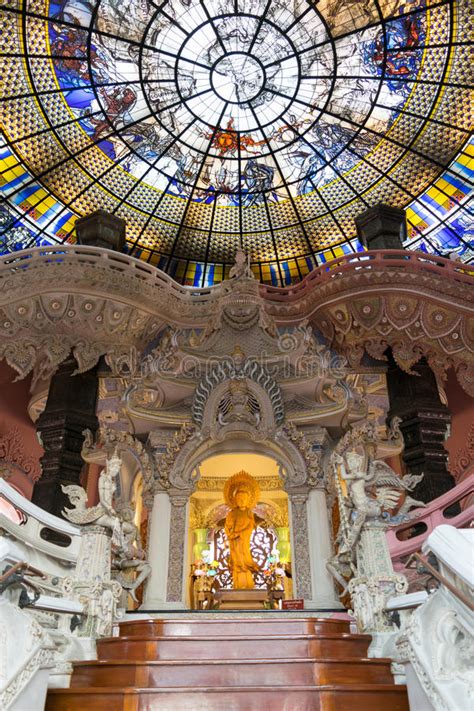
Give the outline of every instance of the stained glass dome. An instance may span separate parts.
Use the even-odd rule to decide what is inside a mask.
[[[163,268],[182,282],[202,287],[223,279],[240,244],[249,253],[255,274],[266,283],[285,284],[298,280],[321,262],[362,249],[355,238],[354,217],[379,201],[407,209],[408,246],[445,255],[454,251],[467,262],[472,256],[472,214],[469,208],[473,176],[472,109],[469,88],[469,0],[454,2],[343,0],[111,0],[9,1],[2,8],[2,133],[0,149],[1,184],[5,199],[0,208],[0,251],[74,240],[75,219],[101,207],[127,221],[127,252]]]

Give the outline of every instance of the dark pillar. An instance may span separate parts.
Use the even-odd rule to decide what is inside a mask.
[[[81,218],[76,221],[76,232],[78,244],[104,248],[120,252],[124,252],[125,242],[125,232],[126,226],[124,220],[103,210],[99,209],[91,214]]]
[[[34,487],[32,501],[42,508],[59,516],[64,506],[68,504],[68,500],[61,490],[61,484],[79,484],[82,469],[84,464],[81,454],[84,439],[83,430],[88,429],[95,433],[98,427],[96,412],[98,389],[98,366],[82,374],[72,375],[78,366],[74,358],[71,354],[58,368],[51,380],[48,397],[45,409],[37,421],[37,429],[42,441],[45,453],[41,461],[43,474]],[[98,210],[76,221],[76,233],[79,244],[104,248],[122,252],[125,245],[125,221],[102,210]]]
[[[387,383],[390,405],[388,420],[395,416],[402,418],[400,426],[404,438],[405,448],[402,456],[409,473],[419,474],[424,471],[424,478],[417,486],[412,495],[416,498],[428,502],[450,490],[455,484],[454,479],[447,469],[448,453],[444,445],[451,419],[448,408],[441,402],[435,377],[425,359],[421,359],[413,368],[420,376],[407,374],[398,367],[390,351],[386,353],[389,359],[387,375]]]
[[[71,375],[78,366],[72,354],[60,365],[51,380],[48,397],[45,409],[38,419],[37,427],[45,452],[41,460],[42,472],[41,478],[36,482],[33,491],[32,501],[45,510],[59,516],[64,506],[68,504],[68,500],[61,490],[61,484],[79,484],[84,463],[81,454],[84,439],[83,432],[87,428],[95,432],[98,427],[96,412],[98,385],[97,367],[82,374]]]
[[[358,238],[367,249],[403,249],[403,242],[406,238],[406,216],[404,210],[383,204],[378,204],[360,214],[355,220]]]

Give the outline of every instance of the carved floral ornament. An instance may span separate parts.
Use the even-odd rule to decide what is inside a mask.
[[[195,485],[198,474],[194,468],[188,472],[185,466],[187,459],[203,439],[201,434],[194,425],[185,422],[180,428],[164,438],[164,443],[159,432],[150,434],[148,442],[154,459],[154,479],[153,486],[154,490],[171,490],[191,492]],[[162,440],[156,443],[157,439]]]
[[[77,336],[59,335],[37,336],[31,335],[20,337],[11,342],[6,341],[0,344],[0,359],[4,358],[7,362],[18,374],[18,379],[22,379],[32,372],[32,389],[40,380],[48,380],[56,370],[59,364],[65,360],[72,352],[78,364],[75,374],[85,372],[95,366],[101,356],[105,355],[107,364],[111,367],[112,374],[117,376],[127,373],[133,373],[136,368],[139,358],[135,345],[120,345],[113,341],[87,339]]]
[[[77,373],[84,372],[93,367],[102,355],[106,355],[108,363],[115,373],[125,372],[134,373],[138,367],[139,354],[161,327],[162,321],[157,315],[151,314],[134,304],[128,305],[102,297],[57,293],[53,294],[25,296],[17,302],[3,303],[0,307],[0,358],[4,357],[10,366],[16,370],[21,379],[33,371],[34,381],[49,378],[56,368],[72,351],[78,363]]]
[[[293,484],[304,483],[312,487],[321,486],[324,480],[321,459],[321,450],[315,452],[312,445],[307,439],[304,433],[300,431],[293,423],[289,422],[283,425],[279,434],[279,440],[285,439],[295,447],[304,461],[304,470],[300,473],[304,474],[304,481],[298,482],[293,482]]]
[[[224,480],[210,477],[201,477],[197,483],[196,489],[200,491],[217,492],[222,492],[224,485]],[[282,483],[281,479],[277,476],[261,477],[255,476],[254,478],[262,491],[281,490]]]
[[[357,369],[365,352],[379,360],[386,360],[385,351],[390,347],[397,365],[406,372],[411,373],[411,369],[422,357],[426,358],[432,370],[441,380],[445,380],[448,368],[454,367],[459,382],[469,394],[474,395],[474,317],[456,303],[447,299],[442,303],[420,295],[390,294],[385,293],[338,300],[316,314],[314,323],[335,349],[345,354],[351,366]]]
[[[41,470],[39,462],[25,454],[25,445],[18,429],[15,427],[0,435],[0,478],[8,479],[18,470],[35,482],[41,477]]]
[[[159,332],[165,322],[175,327],[204,328],[216,319],[219,301],[231,289],[229,281],[211,291],[189,292],[158,270],[120,254],[120,265],[113,260],[107,250],[62,245],[56,256],[55,250],[20,253],[0,259],[0,355],[23,377],[33,370],[35,378],[48,377],[72,348],[82,371],[92,367],[101,355],[107,354],[112,368],[133,368],[133,350],[138,357]],[[439,258],[433,266],[426,255],[410,252],[394,266],[388,259],[373,264],[352,258],[340,261],[344,269],[322,270],[292,290],[277,290],[253,284],[266,308],[257,310],[278,325],[297,325],[309,318],[334,348],[346,356],[353,367],[359,364],[364,352],[381,359],[386,348],[391,347],[398,365],[407,371],[424,355],[438,377],[443,378],[448,368],[454,367],[461,386],[474,395],[474,319],[471,315],[473,278],[468,271]],[[370,252],[376,258],[384,253]],[[58,285],[52,295],[51,284]]]
[[[450,456],[449,465],[449,469],[455,478],[457,482],[461,479],[462,475],[470,469],[474,464],[474,422],[467,433],[466,441],[464,446],[456,450],[455,454]]]

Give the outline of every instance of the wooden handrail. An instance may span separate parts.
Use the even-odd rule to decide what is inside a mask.
[[[419,553],[413,553],[406,562],[406,568],[410,568],[410,565],[413,560],[416,560],[422,564],[426,571],[443,585],[465,605],[472,611],[474,611],[474,602],[469,599],[464,593],[459,590],[451,583]]]
[[[414,516],[409,521],[401,523],[396,526],[391,527],[390,531],[396,534],[411,528],[415,524],[427,521],[435,513],[440,511],[441,513],[454,504],[459,502],[470,494],[474,494],[474,477],[469,476],[454,487],[438,497],[429,502],[424,508],[419,508],[410,512]]]
[[[406,556],[419,550],[424,542],[438,524],[449,524],[461,529],[470,522],[474,515],[474,501],[454,516],[448,518],[444,515],[444,511],[453,505],[467,498],[470,494],[474,494],[474,484],[473,477],[468,477],[446,493],[428,503],[426,507],[410,512],[412,516],[410,520],[391,527],[387,532],[387,538],[391,557],[393,562],[399,561]],[[424,524],[425,530],[405,539],[399,538],[398,535],[420,524]]]
[[[8,579],[18,571],[24,571],[32,575],[46,579],[47,576],[41,571],[35,568],[24,561],[20,561],[15,564],[6,570],[0,577],[0,584]]]

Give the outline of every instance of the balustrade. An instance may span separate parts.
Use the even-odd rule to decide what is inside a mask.
[[[259,288],[261,296],[269,302],[291,302],[303,298],[316,284],[320,285],[330,280],[339,279],[352,272],[369,273],[398,269],[405,272],[434,274],[467,284],[474,284],[474,271],[472,267],[459,262],[415,251],[390,249],[392,250],[374,250],[340,256],[319,266],[311,272],[300,282],[290,287],[277,287],[261,284]],[[204,304],[213,301],[216,290],[220,290],[220,285],[200,289],[182,286],[161,270],[139,259],[107,249],[77,245],[62,245],[58,247],[44,247],[22,250],[0,258],[0,277],[26,270],[40,270],[45,264],[52,264],[57,266],[70,264],[106,266],[116,271],[134,273],[137,278],[153,286],[165,287],[181,301]]]
[[[474,519],[474,477],[471,476],[443,495],[434,500],[425,508],[419,509],[412,513],[413,518],[409,522],[390,528],[387,533],[387,538],[390,552],[395,569],[399,570],[404,567],[403,561],[408,556],[420,550],[423,544],[436,527],[441,524],[448,524],[456,528],[462,528],[469,525]],[[450,515],[450,511],[456,510],[455,504],[460,504],[458,513],[453,516]]]

